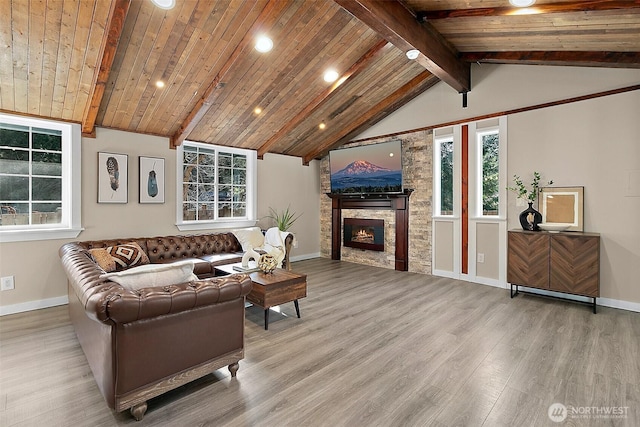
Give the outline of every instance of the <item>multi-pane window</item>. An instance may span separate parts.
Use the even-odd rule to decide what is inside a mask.
[[[252,172],[249,168],[249,153],[245,150],[228,149],[208,145],[185,142],[182,151],[182,221],[210,221],[230,219],[249,219],[248,211],[249,195],[251,191],[248,176]]]
[[[479,148],[481,155],[481,162],[480,166],[482,214],[484,216],[497,216],[499,213],[499,198],[500,190],[499,186],[500,180],[500,170],[499,165],[500,155],[499,133],[497,129],[488,131],[480,132],[477,135]]]
[[[62,150],[61,131],[24,126],[0,123],[0,207],[1,213],[0,226],[47,224],[60,224],[62,217]]]
[[[74,125],[6,115],[0,115],[0,240],[5,241],[30,240],[64,237],[59,233],[72,232],[66,235],[73,236],[80,229],[79,218],[80,179],[79,164],[79,146],[80,134],[78,125]]]
[[[246,217],[247,183],[247,155],[226,153],[219,152],[218,157],[218,208],[218,217]]]
[[[439,155],[436,157],[439,161],[435,175],[436,179],[439,180],[438,202],[436,208],[438,215],[453,215],[453,202],[454,190],[453,186],[454,164],[454,149],[453,136],[436,140],[436,150]]]

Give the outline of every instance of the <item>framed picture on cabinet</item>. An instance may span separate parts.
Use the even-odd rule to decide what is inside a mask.
[[[540,207],[543,223],[549,223],[563,225],[568,225],[567,231],[583,231],[584,187],[578,186],[576,187],[544,187],[540,189]]]
[[[126,204],[128,200],[128,156],[124,154],[119,154],[103,152],[98,152],[98,203],[122,203]]]
[[[160,158],[139,156],[139,203],[165,203],[165,180],[164,159]]]

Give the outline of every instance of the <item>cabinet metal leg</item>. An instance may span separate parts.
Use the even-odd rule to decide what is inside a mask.
[[[597,312],[596,297],[593,297],[593,313],[596,314]]]
[[[264,329],[267,330],[268,330],[269,313],[269,309],[268,308],[264,310]]]
[[[518,290],[518,285],[510,284],[511,288],[511,298],[513,298],[518,295],[519,291]],[[514,285],[515,287],[515,294],[514,291]]]

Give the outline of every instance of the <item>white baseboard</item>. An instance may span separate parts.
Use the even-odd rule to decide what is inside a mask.
[[[433,269],[432,275],[436,276],[449,278],[454,279],[459,279],[459,275],[456,273],[450,271],[440,270],[435,269],[434,271]]]
[[[472,279],[466,274],[460,274],[449,271],[441,270],[434,270],[432,275],[436,276],[449,278],[468,282],[496,287],[504,289],[508,287],[503,283],[496,279],[479,277]]]
[[[597,298],[597,304],[599,305],[635,312],[640,312],[640,303],[626,301],[606,298]]]
[[[23,303],[16,304],[4,306],[0,306],[0,316],[2,316],[14,314],[46,308],[68,304],[68,296],[63,296],[51,298],[40,300],[31,301]]]
[[[508,284],[506,287],[504,283],[503,283],[496,279],[480,277],[476,277],[474,281],[474,283],[495,287],[503,289],[508,288]]]
[[[321,256],[320,251],[316,253],[306,254],[295,256],[290,257],[290,261],[293,262],[306,260],[315,258],[319,258]]]

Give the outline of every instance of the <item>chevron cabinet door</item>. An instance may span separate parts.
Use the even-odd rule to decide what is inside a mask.
[[[549,233],[518,231],[508,231],[508,247],[507,280],[509,283],[537,288],[548,289],[549,285]]]
[[[600,255],[600,239],[599,235],[575,234],[564,233],[551,236],[550,265],[550,290],[594,297],[599,297]]]

